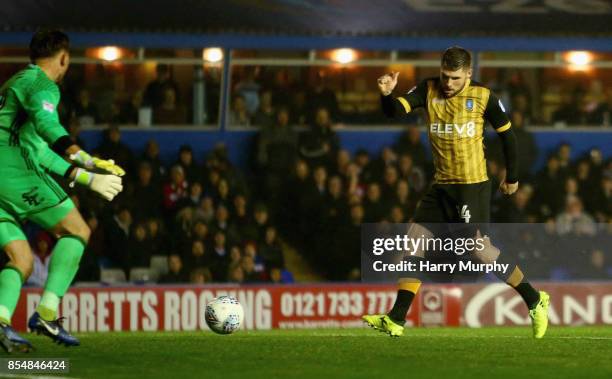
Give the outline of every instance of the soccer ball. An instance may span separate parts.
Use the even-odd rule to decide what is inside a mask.
[[[207,303],[205,311],[205,319],[207,324],[212,331],[219,334],[230,334],[239,329],[244,317],[244,313],[243,308],[236,298],[229,296],[220,296]]]

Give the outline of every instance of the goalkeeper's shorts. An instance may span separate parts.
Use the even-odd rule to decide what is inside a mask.
[[[47,229],[57,225],[75,206],[65,192],[50,175],[46,172],[35,162],[26,156],[13,157],[9,160],[3,160],[3,167],[0,167],[0,220],[10,220],[16,223],[20,223],[26,220],[34,222]]]

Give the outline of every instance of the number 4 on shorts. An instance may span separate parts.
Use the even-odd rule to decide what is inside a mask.
[[[460,216],[460,218],[464,219],[464,222],[468,224],[471,217],[470,212],[468,208],[468,205],[466,204],[461,207]]]

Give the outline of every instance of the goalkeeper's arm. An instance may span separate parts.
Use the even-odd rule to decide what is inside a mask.
[[[89,187],[93,191],[99,194],[109,202],[123,189],[121,177],[114,175],[99,174],[88,171],[85,169],[71,165],[44,144],[44,148],[40,150],[38,156],[40,166],[49,171],[71,180],[71,187],[76,183]]]
[[[120,176],[125,175],[125,171],[119,166],[115,164],[113,160],[105,160],[94,157],[87,153],[76,144],[72,140],[69,136],[62,136],[52,145],[52,149],[58,154],[64,154],[68,156],[72,162],[79,166],[93,171]]]
[[[120,176],[124,176],[125,172],[123,168],[115,164],[113,160],[105,160],[92,156],[83,150],[77,145],[73,143],[66,151],[71,161],[84,168],[98,172]]]

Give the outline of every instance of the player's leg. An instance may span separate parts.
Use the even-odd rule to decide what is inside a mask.
[[[406,277],[398,279],[398,289],[396,299],[392,308],[387,314],[364,315],[362,318],[369,326],[386,333],[393,337],[400,337],[403,333],[406,315],[421,285],[422,279],[418,273],[411,277]],[[428,238],[432,236],[431,232],[421,224],[411,224],[407,234],[411,238]],[[421,260],[425,255],[424,250],[418,250],[404,259],[415,261]]]
[[[374,328],[387,333],[392,336],[401,336],[403,332],[406,316],[411,305],[418,292],[422,282],[422,277],[416,273],[411,277],[406,277],[398,279],[398,289],[396,299],[392,308],[386,315],[364,315],[362,318],[368,325]],[[414,223],[410,227],[407,233],[410,238],[428,238],[434,235],[429,229],[432,223],[442,223],[446,218],[445,211],[442,205],[441,193],[435,184],[429,190],[417,207]],[[417,262],[425,257],[425,250],[420,250],[406,258]]]
[[[16,333],[11,326],[12,317],[19,299],[22,285],[32,272],[33,266],[33,256],[29,245],[26,238],[21,229],[13,219],[5,218],[1,218],[0,221],[0,245],[7,254],[9,258],[9,262],[0,272],[0,346],[9,353],[16,351],[26,352],[32,349],[30,342]],[[4,211],[0,211],[0,217],[1,217]]]
[[[90,229],[72,202],[68,198],[57,206],[36,214],[32,219],[56,235],[58,240],[52,252],[49,267],[49,271],[40,304],[28,322],[29,328],[49,336],[54,340],[67,345],[79,345],[79,341],[64,330],[61,324],[61,319],[57,319],[58,308],[60,301],[70,286],[78,270],[80,261],[90,236]]]
[[[529,310],[530,317],[532,318],[533,334],[535,338],[541,338],[545,334],[548,323],[548,318],[549,296],[546,292],[536,290],[527,279],[521,269],[509,255],[501,253],[499,249],[492,245],[488,239],[484,250],[475,253],[475,257],[482,263],[491,263],[495,262],[503,264],[508,264],[508,270],[504,272],[499,271],[495,271],[496,276],[510,286],[521,296]],[[487,234],[487,227],[490,217],[490,182],[486,182],[459,187],[460,192],[459,196],[471,212],[471,221],[482,226],[479,231],[482,235]]]

